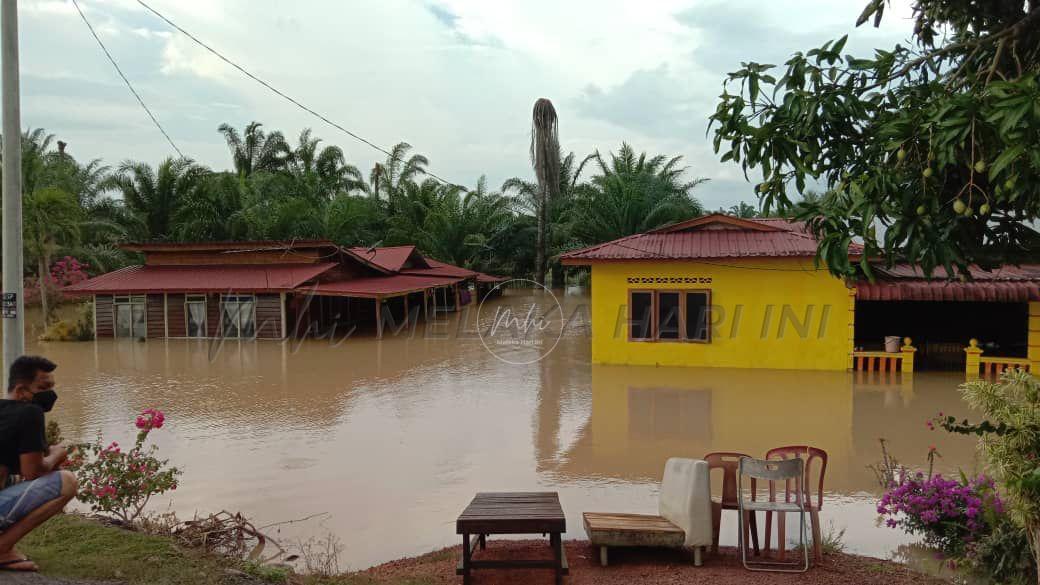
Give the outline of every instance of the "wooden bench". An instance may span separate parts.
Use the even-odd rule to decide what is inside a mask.
[[[470,585],[472,569],[511,568],[548,568],[553,570],[556,585],[561,585],[563,576],[570,572],[562,543],[562,534],[567,531],[565,517],[556,492],[479,492],[458,518],[456,524],[457,534],[461,534],[463,542],[461,558],[456,569],[456,574],[463,576],[463,585]],[[489,534],[540,534],[549,534],[549,543],[553,553],[553,559],[483,560],[473,559],[473,554],[477,548],[484,549]],[[471,540],[471,534],[477,538]]]
[[[617,513],[597,513],[587,512],[582,515],[586,532],[591,543],[600,547],[600,561],[602,566],[608,566],[608,547],[613,546],[638,547],[683,547],[685,542],[685,531],[661,516]],[[695,566],[701,566],[701,547],[694,547]]]

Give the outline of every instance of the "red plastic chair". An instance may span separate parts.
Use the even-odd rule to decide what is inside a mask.
[[[740,459],[749,456],[743,453],[729,452],[714,452],[706,455],[702,458],[709,464],[709,472],[714,469],[723,469],[723,480],[722,493],[720,497],[712,496],[712,553],[717,555],[722,511],[726,510],[739,511],[737,488],[737,473]],[[754,554],[760,554],[756,517],[756,513],[749,513],[743,527],[745,542],[750,539],[753,545]],[[751,479],[751,498],[755,499],[756,481]]]
[[[824,482],[828,458],[826,451],[815,447],[804,445],[795,445],[770,449],[766,454],[766,459],[780,459],[801,458],[805,460],[804,469],[805,474],[803,483],[804,489],[803,499],[811,520],[814,561],[818,563],[822,561],[821,534],[819,519],[819,512],[822,507]],[[786,551],[785,536],[785,514],[778,514],[778,549],[780,559],[784,559]],[[772,512],[765,512],[765,551],[769,551],[771,547]],[[811,482],[813,475],[813,466],[816,461],[820,462],[818,487],[815,502],[812,497]],[[796,489],[789,480],[784,487],[784,502],[791,502]],[[775,485],[771,482],[769,487],[770,501],[775,501],[776,495]]]

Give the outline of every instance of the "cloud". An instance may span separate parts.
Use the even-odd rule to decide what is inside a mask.
[[[278,5],[279,10],[257,10],[254,0],[191,1],[147,0],[155,8],[260,77],[352,131],[386,147],[404,139],[430,158],[433,171],[449,180],[471,185],[481,173],[495,186],[510,176],[530,176],[527,148],[531,106],[538,97],[551,97],[560,115],[563,146],[581,155],[596,149],[611,150],[625,140],[641,151],[684,155],[693,175],[713,178],[697,194],[711,209],[754,197],[737,166],[719,164],[703,134],[724,74],[746,59],[778,59],[849,30],[862,2],[819,0],[732,1],[660,0],[649,4],[618,0],[559,1],[555,0],[416,0],[347,4],[337,0],[315,0]],[[216,127],[225,121],[240,127],[255,119],[294,138],[306,126],[326,142],[343,147],[350,161],[365,170],[383,156],[297,108],[240,74],[130,0],[78,0],[121,67],[183,151],[213,168],[223,169],[232,164]],[[68,2],[52,0],[22,1],[23,124],[44,128],[69,142],[78,157],[116,163],[128,156],[153,163],[170,154],[170,147],[130,95]],[[849,49],[887,45],[910,30],[899,9],[888,13],[884,28],[857,30]]]
[[[430,3],[426,5],[426,9],[439,21],[448,28],[453,29],[456,27],[459,17],[448,9],[435,3]]]
[[[663,136],[677,138],[692,138],[692,134],[698,131],[703,134],[705,123],[703,106],[710,100],[712,94],[692,78],[676,74],[668,65],[663,64],[655,68],[635,71],[619,85],[604,89],[594,84],[587,85],[577,100],[577,106],[583,115],[602,119],[618,126],[650,136]]]

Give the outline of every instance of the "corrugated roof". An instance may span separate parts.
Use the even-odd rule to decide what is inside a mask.
[[[1017,302],[1040,301],[1040,281],[986,281],[964,282],[911,280],[900,281],[874,282],[861,282],[856,284],[856,299],[864,301],[974,301],[997,302]]]
[[[490,275],[483,273],[478,272],[476,278],[477,282],[482,283],[498,283],[508,281],[509,277]]]
[[[229,265],[139,266],[132,266],[98,276],[65,288],[64,292],[96,294],[149,292],[153,293],[174,292],[235,292],[288,291],[312,279],[334,267],[335,263],[315,264]]]
[[[467,269],[443,262],[430,258],[425,259],[430,268],[422,269],[409,269],[401,270],[402,274],[433,276],[443,276],[461,278],[475,278],[479,273],[475,271]]]
[[[450,285],[462,281],[459,277],[431,277],[412,275],[399,274],[387,276],[372,277],[321,283],[301,289],[299,292],[307,292],[320,295],[333,295],[371,298],[415,292],[430,288]]]
[[[339,247],[334,243],[328,240],[293,240],[289,241],[273,240],[258,240],[254,241],[221,241],[199,242],[131,242],[119,245],[122,250],[148,252],[171,251],[228,251],[257,250],[310,249],[322,247]]]
[[[578,265],[601,261],[647,260],[684,260],[761,257],[812,257],[816,255],[817,242],[812,235],[804,231],[804,224],[787,220],[754,220],[735,218],[719,214],[712,214],[642,234],[637,234],[564,254],[560,257],[564,264]],[[850,248],[850,254],[857,255],[862,253],[862,247],[854,243]]]
[[[348,249],[353,253],[390,272],[400,272],[410,257],[420,263],[424,263],[425,259],[421,255],[416,253],[416,247],[412,245],[370,248],[363,247],[353,247]]]
[[[969,267],[970,280],[962,281],[948,279],[946,271],[941,267],[932,272],[931,279],[926,279],[920,269],[910,264],[901,264],[890,267],[874,267],[877,278],[875,282],[861,281],[856,284],[857,299],[867,301],[973,301],[996,302],[1023,302],[1040,300],[1040,265],[1003,266],[993,271],[986,271],[976,266]]]
[[[1006,265],[991,271],[984,270],[977,266],[969,266],[970,281],[1005,281],[1040,280],[1040,265],[1025,264],[1020,266]],[[879,279],[917,279],[926,280],[923,272],[919,267],[909,264],[898,264],[891,267],[877,266],[873,267]],[[931,281],[944,281],[948,279],[947,271],[942,267],[937,267],[931,274]]]

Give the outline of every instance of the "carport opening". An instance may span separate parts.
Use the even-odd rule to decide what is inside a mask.
[[[859,348],[876,351],[883,350],[885,336],[911,337],[916,348],[915,370],[963,370],[965,366],[964,349],[972,338],[978,339],[985,355],[1005,357],[1026,357],[1028,341],[1028,303],[969,302],[885,301],[857,301],[855,308],[855,345]]]

